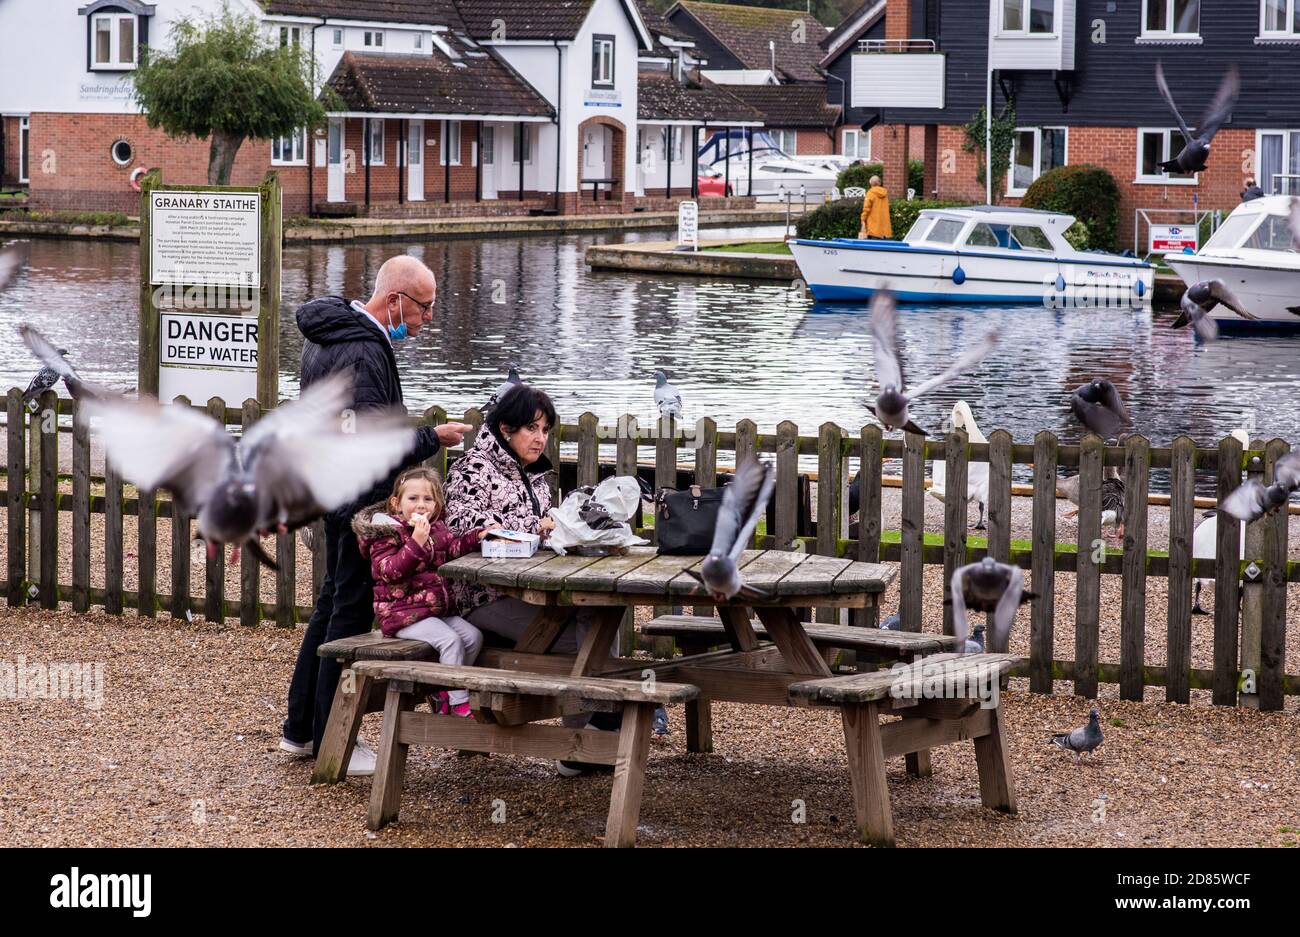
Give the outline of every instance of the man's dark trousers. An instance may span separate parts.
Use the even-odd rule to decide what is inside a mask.
[[[337,659],[317,657],[317,649],[324,643],[369,632],[373,625],[373,583],[368,563],[360,552],[356,536],[351,527],[351,511],[327,514],[324,520],[326,560],[324,581],[301,646],[289,690],[288,715],[283,728],[283,735],[291,741],[302,743],[311,738],[315,750],[319,750],[342,668]]]

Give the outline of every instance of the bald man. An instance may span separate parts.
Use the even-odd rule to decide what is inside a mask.
[[[334,296],[311,300],[296,311],[296,322],[305,339],[300,374],[303,389],[328,375],[347,370],[354,378],[353,411],[406,411],[392,343],[416,337],[424,324],[431,321],[437,286],[433,273],[418,259],[403,255],[390,258],[379,269],[373,294],[366,303]],[[357,509],[387,497],[398,472],[433,455],[442,446],[458,445],[470,425],[450,422],[436,427],[420,426],[415,448],[392,473],[356,501],[325,517],[326,576],[306,630],[289,690],[288,713],[279,747],[298,756],[311,757],[319,748],[341,671],[337,660],[317,658],[320,644],[370,631],[373,624],[373,581],[349,522]],[[347,771],[353,775],[374,774],[375,752],[358,743]]]

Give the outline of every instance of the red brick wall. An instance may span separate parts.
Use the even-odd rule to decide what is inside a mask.
[[[801,128],[796,130],[796,155],[824,155],[833,153],[838,149],[830,133],[822,129],[816,128]]]
[[[912,37],[911,22],[911,0],[888,0],[886,11],[886,39],[907,39]]]
[[[611,154],[607,161],[607,167],[611,177],[617,180],[612,189],[612,199],[605,199],[607,189],[602,189],[599,203],[601,212],[613,210],[631,211],[636,203],[635,193],[627,187],[624,177],[625,167],[625,151],[627,131],[622,123],[610,117],[598,116],[589,118],[581,123],[577,129],[578,151],[578,180],[583,179],[583,161],[582,142],[586,128],[594,124],[603,124],[611,129]],[[589,189],[585,208],[581,206],[580,193],[574,193],[574,199],[564,198],[562,211],[566,213],[592,211]],[[615,205],[620,207],[612,209]]]
[[[1070,127],[1068,133],[1068,160],[1071,165],[1090,164],[1104,167],[1114,176],[1120,191],[1120,247],[1131,247],[1134,234],[1134,214],[1137,209],[1192,209],[1194,196],[1197,208],[1230,210],[1240,203],[1240,191],[1253,169],[1250,157],[1255,147],[1255,131],[1251,129],[1226,129],[1217,134],[1207,169],[1201,173],[1197,185],[1135,183],[1137,168],[1137,128]],[[984,188],[976,180],[976,169],[981,158],[979,152],[965,153],[960,146],[965,137],[959,126],[940,126],[939,131],[939,196],[943,198],[984,202]],[[1000,204],[1017,206],[1021,200],[994,193]],[[1000,188],[1005,193],[1005,179]]]

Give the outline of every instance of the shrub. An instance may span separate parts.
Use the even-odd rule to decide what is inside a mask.
[[[1106,169],[1086,164],[1059,167],[1041,175],[1029,188],[1021,202],[1022,207],[1071,214],[1083,223],[1088,233],[1088,242],[1084,249],[1119,250],[1118,240],[1120,192],[1114,177]]]
[[[36,211],[22,208],[4,212],[3,216],[6,220],[18,222],[33,222],[93,226],[126,226],[132,224],[128,216],[122,212],[102,211],[73,211],[69,210],[47,211]]]
[[[1076,221],[1070,228],[1065,231],[1063,237],[1069,244],[1077,250],[1088,250],[1091,236],[1087,226],[1083,221]]]
[[[863,199],[854,198],[834,201],[805,214],[796,222],[796,232],[799,238],[810,239],[855,238],[859,230]],[[970,203],[955,201],[915,199],[911,200],[891,198],[890,203],[894,239],[901,240],[922,210],[935,208],[954,207]]]
[[[890,182],[885,176],[882,163],[866,163],[861,165],[851,166],[841,172],[837,179],[837,187],[842,189],[857,186],[868,190],[871,176],[880,176],[884,185],[890,189],[891,200],[895,197],[906,200],[906,191],[898,191],[896,187],[891,187]],[[910,160],[908,166],[908,187],[914,189],[918,197],[924,197],[924,163],[920,160]]]

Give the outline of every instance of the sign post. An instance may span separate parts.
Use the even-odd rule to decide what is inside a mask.
[[[678,206],[678,243],[675,249],[681,251],[698,251],[699,247],[698,220],[698,203],[690,200],[682,200]]]
[[[152,394],[167,403],[182,395],[197,404],[219,396],[233,409],[252,397],[264,408],[274,407],[278,400],[279,318],[281,247],[281,187],[274,172],[256,187],[165,185],[156,169],[142,180],[139,364],[138,385],[140,394]]]

